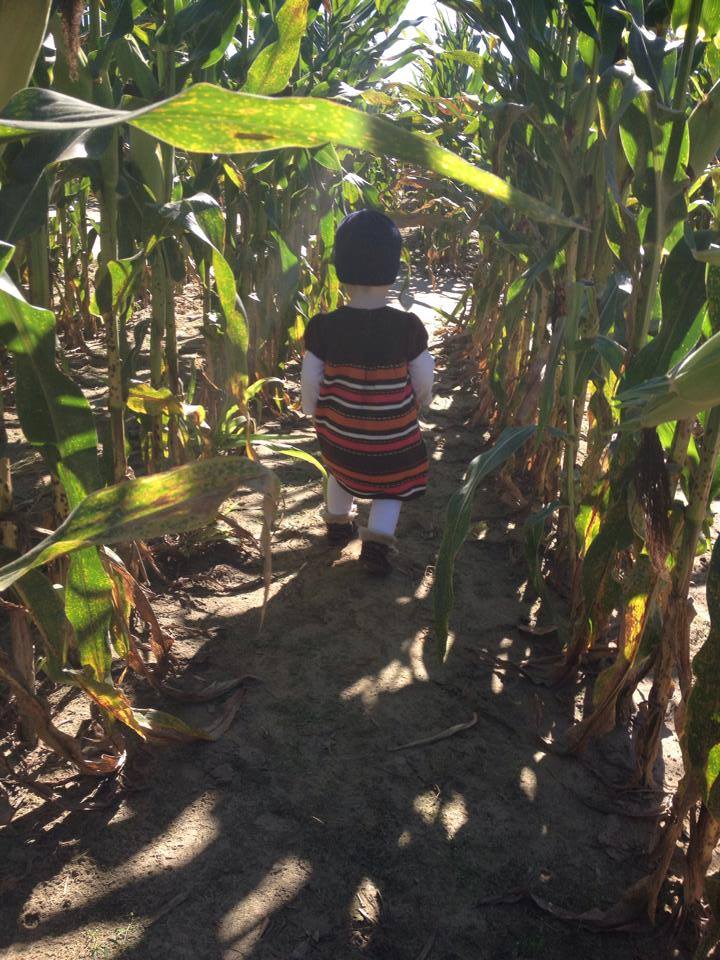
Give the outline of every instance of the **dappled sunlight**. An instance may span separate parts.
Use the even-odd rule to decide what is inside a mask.
[[[434,580],[434,571],[431,569],[426,569],[422,579],[415,591],[414,596],[415,600],[424,600],[430,595]]]
[[[413,804],[413,809],[425,826],[432,826],[439,823],[442,827],[448,840],[453,840],[457,834],[469,821],[469,815],[467,805],[464,797],[456,791],[452,791],[449,799],[443,801],[440,791],[437,788],[424,792],[415,797]]]
[[[415,677],[412,668],[398,659],[394,659],[375,676],[367,675],[340,693],[341,700],[352,700],[359,697],[365,707],[373,706],[381,694],[396,692],[411,684],[421,677]]]
[[[456,571],[456,603],[446,665],[438,666],[433,630],[433,571],[447,499],[480,438],[448,420],[466,415],[454,399],[433,423],[445,460],[436,465],[436,487],[423,505],[408,505],[401,522],[402,551],[392,578],[376,585],[356,573],[358,543],[338,552],[326,546],[321,525],[319,485],[290,466],[282,520],[273,533],[274,579],[262,634],[256,632],[263,586],[258,563],[217,554],[184,569],[181,615],[171,602],[160,603],[160,615],[177,634],[177,653],[211,682],[231,674],[251,676],[239,717],[225,737],[187,756],[158,753],[151,791],[130,793],[100,830],[91,821],[79,848],[59,847],[41,878],[18,883],[16,930],[23,955],[65,955],[81,929],[86,955],[127,960],[253,960],[409,958],[545,956],[548,946],[520,936],[545,930],[515,904],[496,908],[497,931],[487,927],[477,903],[547,874],[559,899],[577,878],[568,851],[584,863],[600,829],[599,815],[582,806],[564,835],[557,826],[574,801],[564,777],[585,794],[595,789],[567,764],[537,748],[527,722],[543,737],[560,736],[567,722],[560,699],[527,686],[516,667],[546,641],[515,630],[529,608],[520,604],[527,576],[518,553],[509,549],[504,535],[514,530],[489,490],[478,505],[479,542],[469,545]],[[217,713],[215,704],[187,707],[190,719]],[[237,520],[245,525],[254,494],[242,501]],[[68,887],[67,906],[51,894]]]
[[[423,660],[424,649],[427,636],[427,631],[423,629],[417,633],[413,638],[403,643],[401,649],[408,656],[409,666],[415,679],[419,681],[429,681],[429,676]]]
[[[469,816],[465,798],[457,792],[453,791],[451,798],[441,806],[440,820],[446,832],[447,838],[450,840],[454,839],[456,835],[469,821]]]
[[[408,830],[403,830],[398,839],[397,844],[398,848],[403,849],[409,847],[413,841],[413,837],[412,833]]]
[[[257,886],[224,914],[218,925],[218,938],[221,945],[229,949],[229,955],[235,953],[241,958],[263,934],[272,916],[294,899],[307,884],[312,874],[311,864],[306,860],[294,857],[286,857],[276,862]]]
[[[537,786],[537,775],[530,767],[524,766],[520,771],[518,784],[521,791],[529,801],[534,802],[536,798]]]
[[[374,882],[367,877],[363,877],[359,884],[351,901],[350,909],[351,919],[358,921],[366,921],[373,924],[378,922],[382,908],[382,897],[381,892]]]
[[[216,799],[208,792],[198,797],[179,812],[162,833],[153,838],[153,845],[161,845],[163,853],[160,859],[151,848],[143,847],[121,865],[123,878],[131,877],[144,878],[185,867],[206,850],[216,841],[220,833],[220,825],[215,817],[198,816]],[[119,814],[111,821],[109,825],[128,819],[120,814],[124,808],[120,808]],[[115,868],[110,868],[105,875],[113,886]],[[193,830],[187,831],[187,820],[194,815]]]
[[[423,661],[424,646],[427,635],[426,629],[422,629],[411,638],[401,643],[401,651],[407,658],[407,663],[395,658],[379,671],[377,675],[366,675],[341,692],[340,699],[349,701],[359,698],[365,707],[373,706],[380,695],[399,691],[415,682],[428,682],[429,676]]]
[[[502,662],[509,662],[509,651],[514,647],[514,642],[509,638],[503,638],[498,645],[498,652],[496,656],[497,664],[497,669],[492,672],[490,679],[491,692],[495,695],[499,695],[504,692],[506,684],[506,675],[502,667]]]
[[[434,790],[430,790],[416,796],[413,802],[413,809],[427,827],[435,823],[439,815],[441,806],[438,792]]]
[[[43,910],[43,926],[51,926],[56,919],[61,921],[73,915],[73,911],[87,911],[106,902],[108,898],[118,896],[131,883],[146,884],[156,882],[166,875],[187,869],[196,861],[207,854],[220,837],[221,825],[215,817],[206,815],[209,802],[215,802],[211,793],[205,793],[181,809],[178,814],[161,833],[152,836],[149,842],[141,846],[131,855],[112,864],[103,862],[103,857],[97,857],[97,867],[102,870],[103,883],[94,896],[81,886],[66,884],[66,895],[60,910]],[[111,836],[113,828],[122,824],[126,827],[138,817],[129,806],[122,805],[108,823],[105,831]],[[159,906],[154,896],[136,907],[135,914],[139,917],[149,917]],[[101,942],[106,934],[117,930],[117,920],[113,911],[111,920],[98,926],[97,936]],[[42,901],[45,884],[40,882],[33,893]],[[121,956],[107,951],[103,956]],[[187,825],[191,819],[193,826],[189,831]]]

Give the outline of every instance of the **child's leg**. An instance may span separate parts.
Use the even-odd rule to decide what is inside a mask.
[[[380,534],[390,538],[394,537],[395,532],[399,518],[401,507],[401,501],[397,500],[373,499],[368,524],[368,531]]]
[[[358,536],[358,529],[354,519],[356,512],[355,502],[353,496],[343,489],[331,474],[328,479],[324,517],[327,528],[327,540],[333,546],[341,548]]]
[[[331,522],[346,522],[352,519],[356,511],[355,502],[353,496],[341,487],[334,477],[331,474],[328,478],[326,501],[326,518]]]
[[[363,544],[360,558],[362,563],[369,572],[377,576],[387,576],[391,571],[390,554],[396,550],[395,532],[401,508],[401,502],[397,500],[373,499],[367,528],[359,530]]]

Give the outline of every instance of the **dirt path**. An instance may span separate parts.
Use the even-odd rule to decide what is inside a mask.
[[[441,360],[437,395],[425,427],[434,467],[429,494],[403,509],[399,568],[388,582],[371,582],[356,567],[357,544],[340,554],[325,547],[319,520],[320,486],[302,465],[282,466],[286,508],[274,541],[274,584],[263,631],[258,638],[259,564],[233,565],[232,556],[201,557],[185,566],[177,583],[155,602],[165,624],[178,635],[177,652],[205,680],[250,672],[263,681],[248,687],[244,704],[228,734],[215,744],[150,752],[144,789],[131,792],[109,810],[50,819],[36,840],[23,832],[22,821],[0,840],[3,864],[1,956],[63,960],[70,958],[316,960],[461,960],[530,958],[627,960],[659,956],[658,940],[586,933],[548,917],[525,903],[481,908],[479,900],[525,886],[572,910],[608,905],[648,867],[644,853],[652,823],[618,815],[619,803],[581,764],[540,751],[535,735],[560,736],[575,708],[572,691],[567,697],[533,687],[514,672],[493,672],[484,658],[498,655],[517,662],[533,651],[516,623],[528,612],[520,524],[487,488],[477,499],[477,525],[458,562],[454,646],[446,668],[436,666],[431,643],[431,575],[447,500],[483,439],[463,426],[470,402]],[[469,720],[477,712],[475,727],[431,746],[396,752],[389,749]],[[442,295],[416,293],[416,308],[430,326],[453,299],[450,291]],[[606,761],[623,762],[622,737],[604,748],[606,775],[622,778]],[[191,721],[212,719],[212,707],[181,709]],[[241,501],[236,516],[246,517],[249,501]],[[296,439],[314,449],[306,429]]]

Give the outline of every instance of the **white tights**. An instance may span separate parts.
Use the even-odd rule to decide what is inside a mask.
[[[391,537],[394,536],[401,509],[401,501],[389,499],[373,499],[368,522],[368,530]],[[327,512],[336,516],[355,515],[356,508],[354,497],[342,488],[331,474],[327,484]]]

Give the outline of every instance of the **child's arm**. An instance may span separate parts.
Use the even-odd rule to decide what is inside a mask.
[[[303,358],[301,377],[301,404],[303,412],[309,415],[314,415],[319,395],[320,387],[324,371],[324,361],[310,351],[305,351]]]
[[[432,400],[432,391],[434,375],[434,359],[426,349],[414,359],[409,362],[408,369],[414,393],[419,407],[429,406]]]

